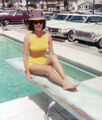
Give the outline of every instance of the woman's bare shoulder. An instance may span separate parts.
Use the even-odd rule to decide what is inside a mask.
[[[28,41],[30,36],[32,35],[31,31],[30,33],[27,33],[24,38],[25,41]]]
[[[27,39],[31,36],[32,33],[27,33],[29,34],[26,34],[24,38]]]
[[[25,35],[24,40],[25,43],[29,43],[30,41],[29,37],[31,36],[31,33],[29,33]]]

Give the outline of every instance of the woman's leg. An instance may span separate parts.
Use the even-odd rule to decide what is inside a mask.
[[[68,79],[61,64],[58,59],[56,55],[52,55],[54,56],[51,56],[51,60],[54,67],[59,74],[63,79]]]
[[[58,59],[56,55],[54,55],[52,56],[51,57],[52,64],[56,70],[62,78],[64,80],[63,83],[63,88],[66,89],[72,88],[76,88],[80,85],[78,83],[77,85],[69,81],[65,73],[63,68]]]
[[[76,89],[77,85],[73,84],[69,82],[66,82],[66,80],[62,79],[63,78],[59,76],[54,70],[52,66],[48,65],[43,65],[33,64],[32,66],[31,64],[30,70],[31,74],[44,75],[48,75],[51,80],[56,83],[62,86],[64,88],[62,89],[71,90]]]
[[[48,75],[50,79],[56,83],[61,85],[62,87],[63,83],[63,79],[54,71],[52,66],[48,65],[44,65],[34,64],[32,66],[31,64],[30,71],[31,74],[42,75]]]

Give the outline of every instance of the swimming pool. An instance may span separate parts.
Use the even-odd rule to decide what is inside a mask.
[[[0,36],[0,102],[3,102],[8,101],[14,99],[16,99],[18,97],[31,96],[29,95],[36,94],[42,92],[42,90],[37,87],[37,86],[32,83],[27,82],[24,75],[20,73],[15,69],[11,66],[5,62],[5,59],[20,57],[24,56],[23,55],[23,45],[19,43],[18,43],[11,39],[4,36]],[[63,61],[61,61],[61,65],[62,64],[67,75],[81,82],[82,81],[96,77],[94,74],[88,72],[77,67],[67,63]]]

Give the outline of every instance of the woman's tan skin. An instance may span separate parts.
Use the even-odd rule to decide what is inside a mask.
[[[79,84],[76,85],[69,81],[62,67],[62,66],[59,61],[53,50],[52,39],[51,35],[49,33],[49,51],[48,49],[50,58],[49,61],[45,64],[47,65],[33,64],[31,65],[29,69],[28,66],[28,54],[31,54],[29,55],[35,57],[44,56],[46,53],[46,51],[36,52],[31,52],[29,49],[29,45],[30,41],[29,38],[29,33],[24,39],[24,63],[26,71],[26,77],[28,81],[31,81],[32,77],[31,78],[31,74],[42,75],[48,75],[49,78],[54,82],[62,86],[64,88],[62,89],[68,90],[72,90],[76,89],[79,85]],[[31,33],[30,34],[31,34],[35,37],[40,37],[44,35],[45,33],[44,31],[43,33],[42,27],[43,29],[43,24],[37,23],[39,24],[34,24],[34,31]]]

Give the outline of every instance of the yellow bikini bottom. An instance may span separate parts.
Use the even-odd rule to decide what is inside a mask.
[[[31,55],[28,59],[28,67],[31,68],[29,67],[33,64],[37,64],[44,65],[48,62],[49,58],[45,56],[37,57],[31,57]]]

